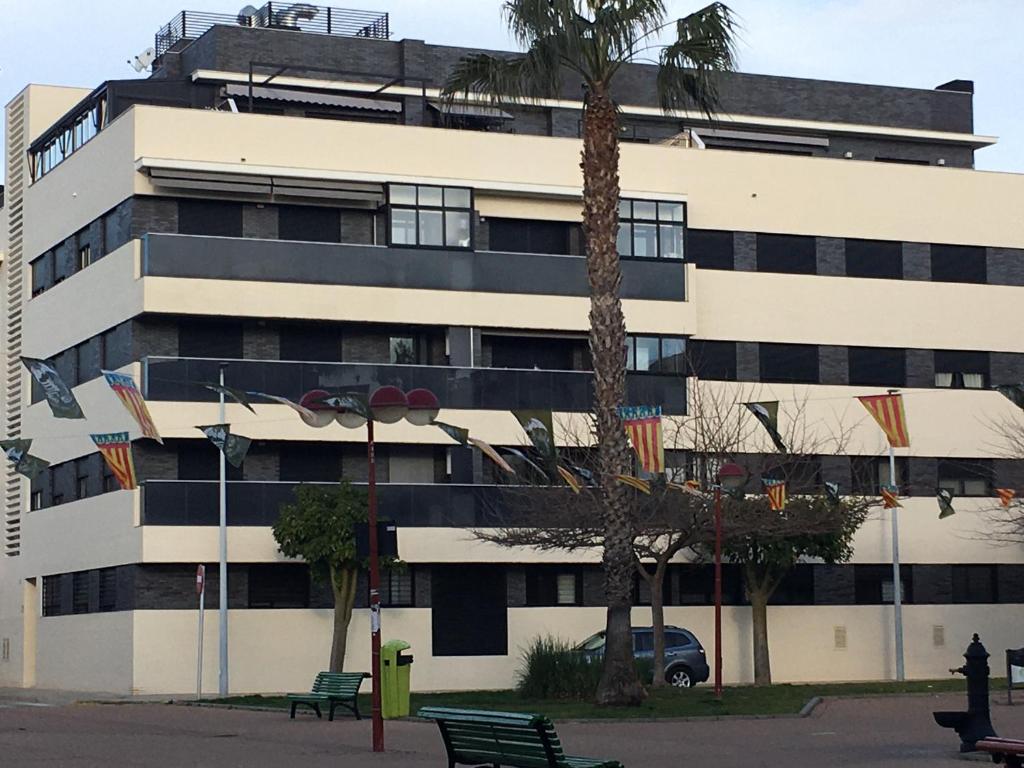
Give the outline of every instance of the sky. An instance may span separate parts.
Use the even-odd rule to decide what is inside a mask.
[[[955,78],[975,81],[975,133],[998,136],[998,145],[978,151],[975,164],[982,169],[1024,174],[1024,0],[727,0],[742,23],[738,68],[746,72],[931,89]],[[137,76],[126,60],[152,44],[154,33],[182,9],[233,14],[247,2],[235,0],[0,0],[0,104],[5,104],[30,82],[93,88],[105,80]],[[416,38],[433,43],[503,49],[514,48],[503,24],[500,0],[319,0],[323,3],[389,12],[393,39]],[[704,0],[665,0],[671,16],[681,16],[696,9]]]

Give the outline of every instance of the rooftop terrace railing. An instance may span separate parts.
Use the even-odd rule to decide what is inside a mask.
[[[319,6],[301,2],[269,2],[247,14],[251,6],[236,15],[182,10],[156,33],[155,50],[158,57],[170,50],[182,40],[195,40],[214,26],[223,25],[298,31],[315,34],[386,39],[390,36],[389,17],[386,13]]]

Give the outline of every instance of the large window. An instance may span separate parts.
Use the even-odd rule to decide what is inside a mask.
[[[56,616],[62,613],[61,587],[62,583],[62,575],[50,575],[43,577],[42,582],[43,591],[42,602],[42,614],[44,617],[49,616]]]
[[[983,389],[987,386],[990,366],[988,352],[948,350],[935,350],[935,387],[961,389],[959,388]]]
[[[618,252],[621,257],[648,258],[671,258],[680,259],[684,258],[685,208],[684,203],[632,200],[620,200],[618,242]]]
[[[526,569],[526,606],[570,606],[582,604],[582,582],[580,570],[562,567],[533,566]]]
[[[572,253],[573,232],[579,225],[568,222],[496,218],[491,217],[488,221],[489,247],[490,251],[566,255]]]
[[[686,236],[688,260],[702,269],[734,270],[734,236],[733,231],[688,229]]]
[[[300,564],[251,565],[248,570],[248,608],[309,608],[310,580],[308,567]]]
[[[938,487],[950,491],[957,496],[971,496],[980,497],[990,495],[993,476],[991,464],[985,460],[960,460],[949,459],[938,461]]]
[[[981,565],[952,565],[952,591],[953,603],[993,603],[998,602],[996,566],[985,564]]]
[[[796,383],[819,383],[819,370],[818,347],[814,345],[759,343],[760,381],[765,382]]]
[[[389,245],[425,247],[472,248],[472,194],[469,188],[393,184],[388,187],[389,211]]]
[[[182,234],[234,237],[243,237],[243,223],[242,203],[210,200],[179,200],[178,205],[178,232]]]
[[[893,349],[874,347],[849,347],[849,384],[857,386],[902,387],[906,385],[906,351],[902,349]]]
[[[860,495],[879,495],[881,488],[890,486],[890,470],[888,458],[865,456],[852,456],[851,463],[853,493]],[[905,492],[908,473],[907,457],[897,457],[895,462],[896,470],[896,483],[901,492]]]
[[[328,242],[337,243],[341,241],[341,212],[335,208],[304,206],[286,206],[279,208],[279,240]]]
[[[802,274],[817,274],[815,237],[805,236],[758,233],[756,249],[757,255],[757,271]]]
[[[933,281],[972,283],[987,283],[987,261],[985,248],[973,246],[932,244],[931,249],[931,277]]]
[[[892,604],[894,600],[893,569],[891,565],[854,565],[855,595],[856,603],[873,605],[886,604]],[[900,566],[901,596],[901,602],[908,603],[913,603],[912,574],[911,565]]]
[[[627,336],[627,370],[632,372],[671,373],[686,375],[685,355],[685,339],[681,337],[647,336]]]
[[[386,607],[413,607],[415,603],[414,592],[414,574],[411,566],[407,565],[403,567],[394,567],[381,571],[381,590],[380,594],[381,604]]]
[[[903,275],[902,258],[902,242],[848,239],[845,242],[845,267],[846,275],[852,277],[902,279]]]
[[[688,357],[690,368],[690,373],[702,379],[712,380],[733,381],[737,380],[737,347],[736,342],[728,341],[708,341],[689,339],[688,344]]]

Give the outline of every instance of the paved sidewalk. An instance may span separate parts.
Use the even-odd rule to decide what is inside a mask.
[[[409,721],[387,723],[387,754],[371,754],[369,722],[343,719],[330,724],[307,715],[291,722],[286,714],[157,704],[86,704],[44,707],[22,706],[9,699],[0,712],[0,762],[5,766],[74,766],[78,768],[117,766],[215,766],[219,768],[304,765],[354,768],[414,766],[445,767],[441,742],[434,724]],[[730,720],[699,722],[595,722],[559,724],[558,730],[569,753],[620,759],[627,768],[677,768],[681,765],[713,765],[723,768],[818,766],[937,768],[966,765],[956,755],[957,736],[933,724],[931,710],[960,708],[965,700],[961,694],[828,700],[808,718]],[[1024,707],[994,706],[993,721],[1003,735],[1024,735]]]

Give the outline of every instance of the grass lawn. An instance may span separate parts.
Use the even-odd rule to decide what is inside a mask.
[[[598,707],[588,702],[569,700],[539,700],[522,698],[513,690],[411,694],[411,709],[414,714],[422,706],[440,706],[543,713],[554,719],[643,718],[742,715],[766,715],[795,714],[814,696],[846,696],[952,692],[966,691],[963,678],[949,678],[929,681],[794,685],[777,685],[766,688],[739,686],[726,688],[721,702],[715,701],[712,687],[706,684],[690,690],[664,689],[653,692],[641,707]],[[211,703],[287,709],[289,705],[284,697],[252,695],[205,701]],[[362,694],[359,700],[360,711],[366,715],[370,712],[370,694]],[[992,690],[1000,690],[1000,680],[992,679]]]

